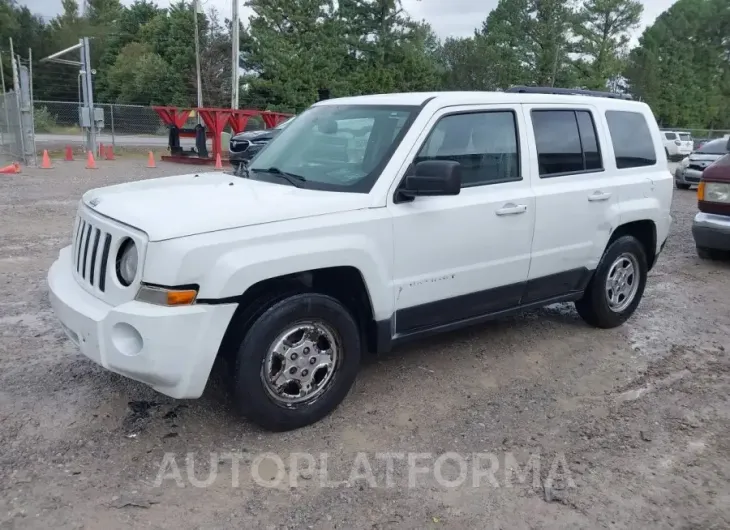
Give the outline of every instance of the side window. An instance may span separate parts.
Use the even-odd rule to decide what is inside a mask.
[[[650,130],[645,118],[641,113],[626,111],[606,111],[606,118],[615,154],[617,168],[621,169],[656,165],[657,158]]]
[[[517,180],[521,180],[517,127],[514,111],[490,111],[449,115],[439,120],[413,162],[417,163],[426,160],[452,160],[460,163],[462,167],[462,187],[468,187]]]
[[[594,170],[602,170],[603,166],[602,159],[594,122],[591,112],[587,111],[577,111],[576,115],[578,123],[585,164],[585,170],[589,171]]]
[[[676,137],[675,133],[671,133],[667,132],[669,133],[665,133],[665,138],[668,140],[675,140],[676,138]]]
[[[532,110],[532,121],[535,134],[538,157],[539,173],[541,177],[548,177],[590,171],[600,171],[603,167],[601,155],[592,115],[589,111],[559,110]]]

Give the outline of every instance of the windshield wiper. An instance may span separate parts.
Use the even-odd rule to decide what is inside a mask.
[[[276,167],[271,167],[267,169],[253,168],[249,170],[256,173],[262,172],[263,173],[268,173],[282,178],[286,180],[291,184],[296,187],[301,187],[300,184],[308,180],[303,176],[283,171]]]

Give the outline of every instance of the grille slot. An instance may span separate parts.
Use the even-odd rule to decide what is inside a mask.
[[[91,222],[80,218],[74,238],[73,257],[75,261],[74,266],[81,280],[92,287],[96,286],[100,292],[104,292],[106,287],[107,264],[110,252],[112,240],[112,235],[106,232],[97,226],[93,226]]]

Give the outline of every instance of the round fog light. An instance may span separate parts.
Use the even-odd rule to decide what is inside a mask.
[[[126,356],[135,356],[141,353],[143,346],[143,340],[140,333],[132,326],[126,323],[120,322],[112,326],[111,339],[112,343],[116,350]]]

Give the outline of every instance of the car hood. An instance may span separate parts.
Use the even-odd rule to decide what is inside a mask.
[[[698,153],[694,153],[689,156],[689,161],[714,161],[722,157],[722,154],[710,154]]]
[[[241,141],[245,140],[249,141],[260,140],[269,140],[273,138],[278,132],[278,130],[273,129],[263,130],[249,131],[243,132],[233,136],[230,141]]]
[[[257,181],[217,172],[184,175],[132,182],[91,190],[84,194],[82,201],[90,208],[103,215],[144,231],[152,242],[220,230],[368,208],[370,203],[367,194],[307,190],[288,185]]]

